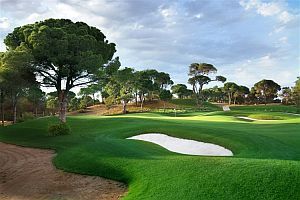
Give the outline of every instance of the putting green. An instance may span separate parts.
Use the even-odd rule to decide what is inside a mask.
[[[206,112],[184,113],[175,118],[171,113],[166,115],[153,113],[133,114],[107,117],[87,116],[76,116],[67,118],[72,130],[72,135],[53,137],[47,136],[47,126],[58,120],[54,118],[46,118],[29,121],[8,127],[0,127],[0,141],[34,147],[55,149],[57,153],[54,163],[59,168],[72,172],[101,176],[125,182],[129,187],[129,191],[125,199],[242,199],[300,199],[300,117],[276,112],[267,115],[281,116],[282,120],[258,121],[244,121],[235,116],[248,116],[252,114],[258,114],[258,111],[246,111],[238,110],[230,112]],[[232,157],[212,157],[180,155],[169,151],[157,145],[142,141],[126,140],[126,138],[143,133],[163,133],[176,137],[195,140],[217,144],[231,150],[235,156]]]

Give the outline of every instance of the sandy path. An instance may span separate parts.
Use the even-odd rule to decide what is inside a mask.
[[[51,161],[55,154],[53,151],[28,148],[19,147],[14,145],[5,144],[0,142],[0,200],[38,200],[42,199],[53,200],[110,200],[119,199],[126,191],[126,186],[121,183],[99,177],[86,176],[68,173],[56,169],[53,165]]]

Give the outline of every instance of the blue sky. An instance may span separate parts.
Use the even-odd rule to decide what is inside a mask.
[[[117,51],[116,56],[120,56],[122,66],[133,67],[137,70],[151,68],[170,73],[175,83],[187,83],[188,65],[194,62],[206,62],[215,65],[218,70],[218,74],[227,77],[231,81],[250,87],[256,82],[262,79],[273,79],[282,86],[293,86],[297,76],[300,76],[300,0],[292,0],[267,1],[259,0],[184,0],[172,1],[158,0],[154,1],[142,0],[88,0],[84,1],[76,0],[46,0],[42,1],[16,0],[0,0],[0,38],[1,42],[8,33],[12,31],[14,27],[49,18],[68,18],[74,21],[83,21],[102,30],[109,40],[117,44]],[[1,43],[0,50],[5,51],[5,45]]]

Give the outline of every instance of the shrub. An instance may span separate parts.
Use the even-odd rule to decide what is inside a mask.
[[[54,124],[49,126],[48,128],[48,132],[50,136],[54,136],[65,135],[69,134],[71,130],[69,126],[65,123],[61,123],[57,124]]]
[[[28,120],[31,120],[35,118],[33,114],[34,113],[26,112],[24,113],[23,113],[22,117],[18,118],[17,122],[24,122]]]

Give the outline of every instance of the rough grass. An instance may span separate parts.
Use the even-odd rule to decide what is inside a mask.
[[[56,149],[57,153],[54,162],[57,167],[67,171],[101,176],[125,182],[129,187],[129,191],[125,199],[150,199],[169,200],[180,199],[184,200],[197,199],[254,199],[300,199],[300,186],[300,117],[281,113],[285,118],[281,120],[247,122],[238,120],[235,116],[240,115],[246,116],[257,113],[248,111],[218,112],[203,112],[188,113],[184,116],[176,117],[154,113],[145,113],[114,116],[74,116],[67,118],[73,134],[56,137],[47,137],[47,126],[58,121],[52,117],[34,120],[11,126],[0,128],[0,141],[35,147]],[[141,141],[128,140],[124,139],[139,133],[158,132],[167,134],[172,136],[219,144],[233,151],[235,157],[212,157],[179,155],[168,151],[157,145]],[[275,116],[280,113],[268,113]]]

